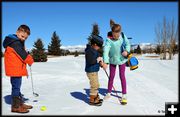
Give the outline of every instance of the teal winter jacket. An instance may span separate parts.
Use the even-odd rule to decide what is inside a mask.
[[[121,37],[120,35],[119,39],[116,40],[108,38],[106,39],[105,44],[103,50],[104,50],[103,55],[103,59],[105,63],[117,65],[121,65],[127,62],[127,58],[123,57],[121,51],[122,51],[121,49],[123,48],[121,48],[123,41],[122,35]],[[130,45],[129,41],[125,35],[124,34],[125,50],[129,53],[130,51]]]

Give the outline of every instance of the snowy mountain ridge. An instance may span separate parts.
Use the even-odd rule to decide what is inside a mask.
[[[69,45],[67,46],[61,46],[61,49],[68,50],[71,52],[75,52],[76,51],[80,52],[84,52],[84,51],[86,47],[86,45],[72,45],[74,46]],[[138,45],[140,45],[141,50],[142,49],[151,48],[149,47],[154,48],[158,45],[157,44],[147,43],[140,43],[140,44],[131,44],[131,48],[134,49],[136,49]]]
[[[71,52],[75,52],[76,51],[80,52],[84,52],[84,51],[86,47],[86,45],[76,45],[70,46],[71,45],[67,46],[61,46],[61,49],[68,50]]]

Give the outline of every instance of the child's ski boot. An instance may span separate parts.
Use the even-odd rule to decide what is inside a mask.
[[[90,95],[90,99],[89,104],[92,105],[97,106],[101,106],[103,101],[103,100],[99,98],[99,95]]]
[[[122,105],[126,105],[127,103],[127,99],[126,94],[123,94],[122,97],[121,103]]]
[[[97,97],[100,102],[103,102],[103,99],[100,99],[99,95],[96,95],[99,97]]]
[[[21,101],[19,97],[18,96],[14,96],[13,98],[12,96],[12,103],[11,108],[11,112],[20,113],[27,113],[30,111],[26,108],[25,108],[21,105]]]

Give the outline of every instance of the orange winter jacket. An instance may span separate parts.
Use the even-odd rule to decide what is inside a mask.
[[[3,40],[3,45],[5,49],[4,58],[5,72],[7,76],[28,76],[28,73],[26,68],[26,64],[31,65],[32,65],[34,61],[31,55],[26,52],[24,48],[24,41],[23,43],[20,39],[19,40],[15,34],[11,35],[6,36],[4,42]]]

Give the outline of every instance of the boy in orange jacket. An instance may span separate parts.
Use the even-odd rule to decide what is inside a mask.
[[[28,76],[28,73],[26,68],[26,64],[28,64],[30,66],[32,65],[34,61],[31,55],[26,52],[24,44],[25,40],[27,39],[30,34],[30,28],[26,25],[23,25],[19,26],[16,32],[16,34],[11,34],[5,37],[5,40],[3,41],[3,45],[5,49],[4,58],[5,67],[5,71],[6,75],[10,77],[11,84],[12,86],[12,90],[11,95],[12,97],[11,112],[22,113],[26,113],[30,111],[27,109],[31,109],[32,107],[33,106],[24,104],[23,99],[22,101],[20,89],[21,89],[22,76]]]

